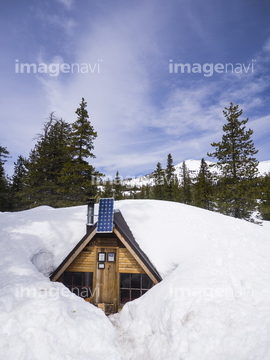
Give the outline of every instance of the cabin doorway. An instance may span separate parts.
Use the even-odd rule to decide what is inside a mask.
[[[119,283],[117,267],[118,259],[118,249],[110,247],[106,248],[102,247],[97,247],[97,260],[95,288],[95,303],[104,310],[107,306],[109,312],[113,313],[118,311]]]

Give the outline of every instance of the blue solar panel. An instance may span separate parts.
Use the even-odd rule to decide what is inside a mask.
[[[113,215],[114,199],[112,198],[104,198],[99,200],[99,210],[98,214],[97,231],[99,233],[109,233],[113,232]]]

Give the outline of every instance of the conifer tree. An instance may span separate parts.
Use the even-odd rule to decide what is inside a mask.
[[[172,156],[171,154],[168,154],[167,161],[167,166],[165,170],[165,180],[166,178],[165,185],[165,199],[171,201],[173,201],[176,195],[175,193],[177,188],[178,188],[177,183],[178,185],[177,179],[175,173],[175,169],[173,165],[173,161]]]
[[[121,179],[120,178],[119,173],[117,170],[116,175],[114,182],[114,199],[117,200],[121,200],[123,198],[122,187]]]
[[[212,208],[213,194],[213,182],[211,173],[207,164],[204,159],[202,157],[199,173],[197,177],[196,182],[194,186],[194,205],[205,209],[211,210],[213,207]]]
[[[145,187],[145,199],[152,199],[151,190],[151,186],[150,188],[149,184],[147,184],[143,187]]]
[[[9,152],[6,147],[4,147],[0,146],[0,160],[1,170],[4,172],[3,166],[6,161],[7,158],[9,158]]]
[[[27,161],[24,157],[20,155],[17,160],[18,161],[14,163],[14,173],[12,179],[12,184],[11,189],[13,201],[13,206],[12,210],[18,211],[29,207],[29,202],[28,198],[24,196],[25,182],[26,181],[27,169],[26,167]]]
[[[16,194],[16,199],[21,199],[21,203],[25,207],[28,201],[28,206],[48,205],[57,207],[84,204],[88,198],[96,197],[97,191],[97,187],[101,174],[95,170],[93,166],[88,163],[88,158],[95,157],[92,151],[94,149],[93,142],[97,135],[90,123],[88,113],[86,109],[87,104],[83,98],[80,107],[76,110],[77,120],[71,125],[62,120],[57,118],[51,113],[48,120],[45,124],[41,134],[38,134],[36,146],[31,151],[28,159],[20,159],[15,168],[16,172],[13,181],[13,190]],[[23,175],[23,179],[20,178],[22,169],[24,171]]]
[[[140,199],[151,199],[152,197],[151,193],[151,189],[149,185],[150,184],[145,184],[147,185],[142,185],[141,190],[139,196]]]
[[[159,200],[164,200],[165,198],[165,182],[164,180],[165,176],[164,169],[163,171],[160,161],[159,163],[158,161],[156,170],[154,172],[153,177],[154,175],[154,180],[153,193],[154,199]]]
[[[265,220],[269,221],[270,219],[270,171],[269,173],[262,177],[261,176],[260,187],[260,199],[261,199],[260,203],[259,208],[261,215],[262,219]]]
[[[103,188],[102,197],[105,198],[112,198],[113,196],[113,190],[112,181],[110,180],[105,180],[103,183]]]
[[[38,206],[38,205],[63,206],[62,196],[59,187],[60,187],[59,178],[65,164],[71,161],[70,144],[70,125],[65,122],[64,120],[56,118],[52,112],[44,126],[43,132],[37,136],[37,142],[34,148],[30,153],[29,158],[25,163],[27,171],[25,178],[26,185],[23,190],[23,198],[27,197],[33,205]]]
[[[255,182],[258,170],[257,171],[258,162],[255,157],[258,151],[255,148],[251,136],[254,132],[250,129],[246,129],[248,118],[244,120],[239,119],[242,114],[242,110],[239,110],[239,106],[230,102],[230,106],[222,111],[227,121],[223,126],[223,133],[222,140],[211,144],[216,150],[212,153],[208,153],[209,156],[217,159],[217,166],[221,173],[218,186],[219,190],[218,195],[218,210],[223,213],[238,218],[242,218],[247,220],[251,220],[251,216],[257,206],[255,192]]]
[[[185,204],[191,204],[192,202],[192,190],[191,188],[192,184],[189,172],[189,169],[188,169],[186,164],[184,160],[181,169],[181,202]]]
[[[9,156],[9,151],[4,147],[0,146],[0,211],[8,211],[10,206],[10,193],[9,182],[4,169],[4,164]]]
[[[72,151],[74,155],[74,160],[80,164],[90,157],[93,158],[96,156],[91,152],[94,148],[93,142],[97,136],[97,132],[95,132],[93,127],[90,122],[88,112],[86,108],[87,106],[87,101],[86,103],[83,97],[79,108],[76,109],[77,118],[76,122],[72,124]]]
[[[71,160],[65,163],[61,172],[59,179],[61,186],[58,191],[62,194],[66,194],[67,200],[70,205],[80,204],[84,204],[88,198],[96,197],[97,193],[97,185],[102,174],[95,170],[93,166],[88,163],[88,158],[93,158],[96,156],[91,152],[94,148],[93,142],[97,135],[89,120],[88,110],[86,109],[87,105],[83,97],[80,106],[76,111],[77,119],[72,125],[70,148]]]

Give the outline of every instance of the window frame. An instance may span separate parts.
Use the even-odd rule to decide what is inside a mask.
[[[106,252],[105,252],[101,251],[103,252],[98,252],[98,262],[100,262],[101,264],[101,262],[105,263],[106,261]]]
[[[132,301],[140,297],[153,287],[153,282],[150,277],[146,274],[134,273],[120,273],[119,276],[119,303],[122,305],[130,301]],[[121,284],[121,276],[123,275],[129,275],[129,287],[122,287]],[[138,287],[132,287],[132,276],[134,276],[134,275],[138,276],[139,274],[140,278],[140,286]],[[129,300],[123,302],[122,299],[121,292],[124,291],[128,291],[129,295],[129,297],[128,295]],[[149,283],[149,288],[143,287],[143,276],[147,275]],[[132,293],[134,294],[135,290],[139,292],[139,296],[138,297],[134,297],[133,298]]]
[[[65,271],[64,273],[63,280],[63,284],[73,293],[80,297],[84,298],[88,298],[93,296],[93,272],[89,272],[69,271]],[[81,284],[79,285],[74,285],[74,277],[79,275],[77,274],[80,274],[81,278]],[[65,280],[65,274],[67,274],[71,275],[71,284],[67,284]],[[89,277],[90,282],[90,286],[88,286],[84,285],[85,280],[86,278],[86,274],[89,274],[90,278]],[[84,295],[87,291],[87,296],[86,293],[84,297]]]

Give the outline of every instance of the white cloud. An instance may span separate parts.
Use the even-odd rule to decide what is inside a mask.
[[[172,91],[168,99],[164,104],[164,109],[160,112],[159,117],[153,120],[153,126],[164,128],[164,131],[170,135],[184,136],[193,133],[193,132],[204,131],[210,128],[215,129],[220,118],[218,111],[219,105],[214,106],[210,106],[210,99],[216,91],[216,87],[212,85],[213,86],[199,85],[195,88],[180,88]]]
[[[151,1],[142,7],[133,4],[132,8],[117,9],[109,15],[92,18],[88,29],[83,27],[84,33],[80,34],[77,27],[76,39],[73,31],[76,24],[72,18],[68,19],[61,14],[50,16],[46,13],[41,15],[45,25],[54,24],[58,30],[62,28],[68,33],[72,47],[64,33],[64,45],[72,48],[72,61],[80,64],[89,64],[96,69],[93,73],[66,74],[62,73],[54,77],[39,74],[38,81],[33,87],[38,93],[38,101],[36,94],[27,96],[21,95],[17,104],[22,108],[13,111],[17,118],[18,129],[16,139],[20,139],[20,132],[24,132],[24,126],[20,125],[20,113],[26,114],[24,118],[31,117],[34,125],[31,129],[25,120],[25,126],[32,139],[41,128],[43,123],[50,112],[55,111],[57,116],[71,122],[77,120],[75,112],[83,96],[88,103],[88,110],[91,122],[98,133],[94,152],[97,157],[94,161],[95,166],[113,174],[118,170],[124,175],[142,174],[154,169],[158,161],[165,165],[167,154],[171,153],[176,163],[189,158],[201,159],[211,148],[210,143],[221,139],[224,120],[222,109],[232,101],[244,109],[243,117],[253,118],[253,110],[263,106],[261,92],[267,89],[270,80],[265,75],[266,54],[262,55],[263,62],[257,57],[254,74],[214,74],[212,78],[201,77],[198,81],[189,80],[189,73],[185,79],[167,77],[168,69],[164,70],[165,55],[160,52],[164,49],[164,37],[161,41],[158,36],[163,30],[156,12],[151,12]],[[39,62],[63,64],[68,61],[59,48],[60,55],[50,53],[44,62],[44,56],[39,55]],[[182,40],[184,45],[188,42],[188,36],[183,32],[173,40],[170,45],[181,51]],[[259,124],[266,124],[268,118],[253,123],[259,130]],[[58,0],[68,8],[72,6],[72,1]],[[194,30],[200,31],[200,23],[195,23]],[[158,93],[158,101],[151,95]],[[201,37],[207,39],[207,33],[203,33]],[[28,112],[33,105],[36,111]],[[42,103],[42,112],[37,111]]]
[[[270,37],[266,42],[263,48],[264,51],[269,52],[270,52]]]
[[[61,74],[53,79],[46,77],[40,78],[51,111],[56,110],[56,114],[71,122],[76,119],[75,111],[83,96],[88,103],[88,111],[93,125],[98,134],[98,138],[95,143],[95,153],[98,158],[99,166],[125,167],[129,161],[131,167],[132,161],[137,156],[136,162],[142,162],[142,158],[139,154],[143,152],[141,142],[155,112],[155,108],[149,99],[149,93],[150,85],[147,70],[147,56],[155,56],[155,48],[144,36],[144,28],[139,32],[137,38],[133,38],[133,28],[141,25],[136,23],[137,15],[131,13],[128,20],[131,26],[126,27],[126,23],[120,15],[109,22],[97,22],[93,31],[86,32],[76,50],[76,64],[91,64],[92,68],[96,65],[94,73],[82,74]],[[121,157],[121,164],[117,163]],[[100,72],[96,72],[99,66]]]
[[[114,174],[117,170],[128,174],[145,171],[150,168],[154,169],[157,162],[166,159],[168,153],[172,153],[177,162],[190,158],[202,158],[211,148],[210,143],[221,139],[224,120],[222,111],[231,101],[243,108],[244,112],[243,117],[251,117],[252,110],[261,104],[260,92],[268,87],[266,79],[254,76],[257,74],[230,74],[216,75],[215,82],[210,79],[203,79],[203,81],[186,83],[175,88],[159,103],[155,103],[149,98],[153,84],[149,75],[149,63],[144,60],[159,53],[156,46],[151,46],[149,38],[145,39],[143,24],[137,38],[133,38],[132,19],[131,15],[129,30],[123,31],[126,24],[122,18],[116,17],[109,22],[98,22],[91,32],[85,34],[76,50],[76,62],[80,64],[86,63],[100,67],[100,72],[91,74],[60,74],[58,78],[42,78],[42,82],[51,111],[56,110],[56,114],[69,121],[76,120],[75,111],[83,96],[88,103],[88,109],[91,121],[98,133],[94,153],[98,156],[94,163],[97,168],[101,167]],[[119,21],[118,27],[114,25]],[[134,18],[139,18],[135,13]]]

